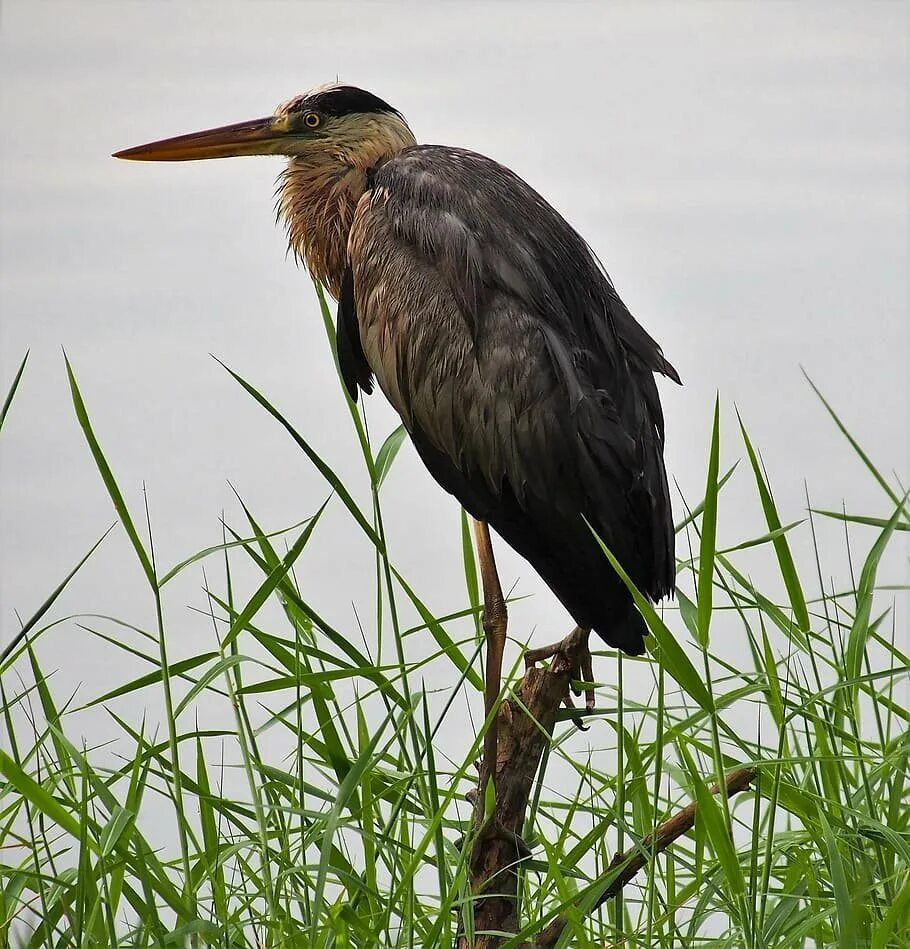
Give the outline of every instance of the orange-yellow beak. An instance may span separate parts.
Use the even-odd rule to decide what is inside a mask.
[[[253,155],[286,154],[290,130],[287,116],[270,116],[179,136],[145,144],[115,152],[112,157],[123,159],[143,161],[183,161]]]

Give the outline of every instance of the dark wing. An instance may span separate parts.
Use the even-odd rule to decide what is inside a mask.
[[[576,618],[628,649],[616,625],[631,601],[592,538],[588,524],[609,544],[641,589],[655,599],[672,591],[674,570],[672,522],[663,459],[663,420],[653,372],[679,379],[653,339],[634,320],[584,241],[542,197],[506,168],[473,152],[437,146],[416,146],[375,170],[372,192],[360,201],[349,241],[359,329],[366,360],[404,420],[421,455],[435,477],[476,516],[485,519],[530,560]],[[628,639],[634,652],[641,641],[638,631]]]
[[[365,357],[360,337],[355,305],[353,275],[349,264],[343,276],[338,304],[336,327],[336,346],[339,366],[343,382],[352,399],[356,402],[359,388],[368,394],[372,392],[372,373]]]

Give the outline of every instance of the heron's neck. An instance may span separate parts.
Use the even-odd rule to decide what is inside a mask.
[[[347,263],[347,245],[357,203],[368,188],[368,170],[416,142],[407,125],[396,118],[395,123],[387,121],[370,137],[357,139],[356,144],[346,149],[343,144],[331,154],[293,156],[282,176],[278,201],[279,214],[285,222],[290,246],[296,256],[304,261],[313,277],[324,285],[337,299]]]

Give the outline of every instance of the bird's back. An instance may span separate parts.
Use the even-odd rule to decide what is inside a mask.
[[[585,242],[541,196],[510,170],[474,152],[440,146],[414,146],[381,165],[372,175],[371,189],[359,202],[348,244],[350,266],[339,309],[339,352],[348,385],[367,387],[371,371],[400,415],[429,471],[477,518],[486,520],[534,566],[580,625],[596,629],[606,641],[635,654],[643,650],[644,623],[592,534],[592,528],[615,553],[639,588],[655,601],[672,591],[674,578],[673,533],[663,455],[663,421],[654,372],[679,379],[657,345],[631,316]]]

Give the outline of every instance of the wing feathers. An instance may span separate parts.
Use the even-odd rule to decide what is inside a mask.
[[[663,418],[653,372],[680,379],[655,342],[632,317],[586,244],[549,204],[513,173],[481,155],[438,146],[416,146],[383,164],[374,174],[375,191],[359,203],[349,244],[357,293],[360,357],[376,371],[380,384],[406,422],[429,471],[476,516],[486,520],[531,561],[580,624],[594,626],[609,641],[631,651],[640,650],[642,624],[629,620],[630,598],[591,535],[589,523],[617,555],[640,589],[656,599],[671,591],[675,564],[668,488],[663,463]],[[353,356],[349,376],[362,366]]]
[[[342,282],[338,306],[336,328],[336,343],[339,366],[343,382],[352,400],[356,402],[358,395],[358,386],[367,394],[371,394],[373,388],[372,373],[363,350],[357,318],[354,291],[353,273],[350,264],[346,269]]]

